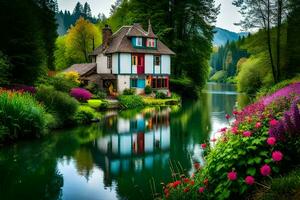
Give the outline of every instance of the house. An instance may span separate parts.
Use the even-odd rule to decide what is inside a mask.
[[[136,89],[137,93],[143,93],[146,85],[151,86],[153,90],[158,90],[167,93],[169,92],[169,78],[171,71],[171,56],[176,54],[165,45],[162,43],[154,33],[149,21],[148,31],[145,31],[140,24],[135,24],[131,26],[122,26],[117,32],[113,33],[110,27],[107,25],[103,28],[102,33],[103,40],[101,45],[94,50],[90,55],[94,64],[94,69],[96,72],[87,76],[83,75],[82,79],[88,82],[93,82],[99,85],[99,87],[106,89],[111,88],[118,93],[122,93],[125,89],[134,88]]]

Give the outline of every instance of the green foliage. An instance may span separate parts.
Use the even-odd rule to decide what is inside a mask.
[[[215,82],[225,82],[227,75],[226,71],[222,70],[221,71],[217,71],[209,80]]]
[[[256,93],[260,88],[265,86],[266,87],[270,86],[273,82],[272,75],[270,69],[265,67],[265,63],[267,62],[267,56],[263,54],[259,54],[261,55],[252,56],[246,61],[241,65],[241,69],[237,77],[237,81],[238,91],[242,92],[246,92],[248,94],[256,94]]]
[[[156,92],[155,97],[157,99],[166,99],[167,97],[167,95],[163,92]]]
[[[300,189],[300,170],[296,169],[286,175],[282,177],[278,177],[273,179],[272,180],[268,185],[271,185],[270,190],[259,189],[253,196],[253,199],[256,200],[262,199],[267,200],[279,199],[284,200],[296,199],[299,195]]]
[[[39,85],[36,95],[36,99],[44,104],[47,109],[48,112],[53,114],[55,117],[57,121],[57,127],[60,127],[72,123],[73,118],[78,107],[78,103],[75,99],[71,97],[66,93],[60,91],[56,91],[53,87],[45,86],[41,85],[40,87]]]
[[[10,75],[9,62],[7,57],[0,51],[0,84],[3,85],[1,84],[5,85],[9,83]]]
[[[54,13],[51,7],[53,2],[47,1],[17,0],[12,0],[8,2],[6,1],[0,1],[0,20],[3,27],[9,27],[1,34],[0,41],[0,48],[10,61],[9,70],[11,74],[10,79],[11,82],[30,84],[34,83],[40,75],[45,74],[47,69],[53,69],[53,60],[54,42],[57,36],[56,31],[56,26]]]
[[[119,101],[122,107],[122,108],[127,109],[141,108],[144,107],[144,103],[142,97],[138,95],[120,95],[118,98]]]
[[[271,87],[262,87],[257,93],[256,98],[259,99],[262,97],[273,93],[280,89],[281,89],[293,83],[299,82],[300,80],[300,76],[296,76],[296,77],[282,81]]]
[[[63,92],[69,93],[72,88],[78,87],[79,84],[75,81],[70,79],[67,79],[63,74],[59,74],[53,77],[48,77],[47,79],[43,79],[42,84],[50,86],[53,86],[55,90],[57,90]]]
[[[152,89],[151,86],[147,85],[144,89],[146,95],[147,93],[147,95],[152,93]]]
[[[46,114],[45,110],[30,94],[24,93],[25,94],[17,93],[7,92],[3,91],[5,92],[0,92],[0,126],[2,130],[2,134],[0,136],[1,141],[20,138],[34,136],[39,136],[44,133],[46,126],[45,114]]]
[[[87,124],[91,123],[92,119],[96,116],[95,111],[94,109],[88,106],[79,106],[78,110],[77,110],[75,115],[74,118],[78,125],[79,124]]]
[[[99,109],[100,108],[102,103],[103,103],[102,100],[94,99],[89,100],[87,101],[89,106],[92,108]]]
[[[128,89],[126,89],[123,91],[123,95],[132,95],[136,94],[136,89],[132,88]]]
[[[59,36],[56,40],[55,44],[56,46],[54,54],[55,58],[55,69],[58,70],[62,70],[67,68],[71,66],[72,62],[70,58],[70,57],[67,52],[66,41],[66,36]]]

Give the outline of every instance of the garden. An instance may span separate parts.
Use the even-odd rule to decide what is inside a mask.
[[[162,190],[162,195],[158,199],[262,199],[296,199],[299,195],[300,179],[299,166],[300,154],[299,150],[300,138],[300,115],[299,111],[300,99],[300,82],[291,80],[280,83],[265,91],[260,93],[260,97],[257,101],[241,110],[234,110],[232,114],[227,114],[224,116],[228,121],[228,127],[222,128],[219,132],[219,137],[212,137],[205,143],[201,144],[204,159],[204,163],[193,163],[194,173],[188,173],[183,169],[180,168],[180,164],[170,166],[172,174],[172,182],[163,185]]]
[[[118,110],[137,109],[141,109],[147,106],[159,106],[176,105],[180,104],[180,97],[175,94],[168,98],[164,93],[158,92],[154,93],[150,87],[145,87],[145,95],[137,95],[135,89],[128,89],[124,91],[122,95],[117,95],[117,104],[115,107],[107,97],[106,92],[102,91],[94,84],[82,85],[79,79],[79,74],[75,72],[63,72],[51,77],[49,76],[38,81],[36,87],[18,84],[8,86],[0,88],[0,144],[17,139],[24,138],[40,137],[47,134],[52,130],[79,125],[83,125],[99,121],[102,115],[101,112],[111,108],[117,108]]]

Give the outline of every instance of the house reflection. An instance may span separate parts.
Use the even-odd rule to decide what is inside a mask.
[[[115,118],[113,116],[113,122],[109,119],[107,119],[111,125],[111,129],[112,133],[103,137],[98,139],[95,144],[96,148],[104,156],[103,165],[105,162],[105,172],[106,180],[109,180],[113,177],[123,172],[130,172],[135,173],[147,169],[153,169],[155,165],[163,166],[164,165],[168,165],[170,142],[170,133],[169,118],[170,110],[166,109],[161,111],[142,112],[142,114],[138,114],[129,120],[121,117]]]

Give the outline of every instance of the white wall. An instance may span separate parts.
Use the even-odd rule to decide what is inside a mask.
[[[130,132],[130,120],[123,119],[119,118],[118,121],[117,125],[118,129],[118,133],[126,133]]]
[[[170,74],[170,60],[171,62],[170,57],[170,55],[162,55],[161,58],[161,63],[162,61],[161,66],[162,66],[161,71],[162,69],[161,73],[164,74]]]
[[[160,70],[160,65],[155,65],[154,68],[154,74],[160,74],[161,73]]]
[[[154,63],[153,59],[154,59],[153,55],[146,54],[145,57],[145,74],[153,74],[153,63]]]
[[[120,74],[131,74],[131,54],[127,53],[120,53]]]
[[[114,74],[118,74],[118,53],[116,53],[112,55],[112,73]]]
[[[130,88],[130,75],[118,75],[117,86],[118,84],[118,92],[121,93],[122,93],[124,89],[126,89]]]
[[[103,54],[99,54],[96,59],[97,67],[97,73],[100,74],[109,74],[111,73],[111,69],[107,68],[108,64],[107,66],[107,56],[106,56]]]

